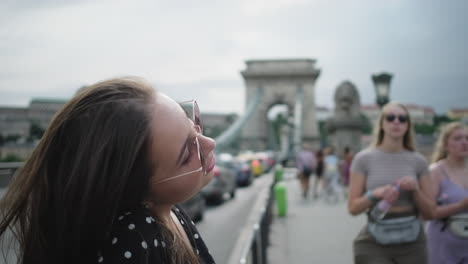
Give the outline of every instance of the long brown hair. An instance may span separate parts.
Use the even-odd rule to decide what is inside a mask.
[[[452,122],[447,124],[446,124],[442,129],[438,138],[435,149],[432,156],[432,162],[434,163],[446,158],[448,154],[445,149],[446,148],[448,139],[453,132],[458,129],[461,129],[466,128],[462,123],[458,122]]]
[[[97,252],[109,234],[115,216],[140,206],[148,192],[150,179],[157,164],[151,159],[149,149],[151,140],[157,140],[151,137],[150,124],[156,93],[148,84],[138,78],[120,78],[97,83],[81,91],[64,106],[57,114],[29,159],[10,185],[4,198],[0,203],[1,214],[0,233],[4,238],[6,230],[11,230],[17,239],[19,246],[19,263],[90,263],[96,261]]]
[[[408,127],[406,132],[403,138],[403,147],[407,150],[411,151],[415,151],[414,136],[411,119],[408,109],[404,105],[400,103],[394,102],[390,102],[383,107],[378,119],[377,123],[374,129],[374,139],[373,146],[379,146],[382,144],[385,134],[383,128],[383,120],[385,116],[385,111],[391,106],[397,106],[403,109],[406,113],[408,119],[407,123]]]

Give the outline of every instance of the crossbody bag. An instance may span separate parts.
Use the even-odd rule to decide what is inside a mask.
[[[468,213],[462,213],[464,214],[459,214],[451,216],[448,218],[444,220],[442,220],[444,224],[442,227],[442,231],[444,231],[447,227],[449,231],[450,232],[456,236],[463,239],[468,239]]]
[[[406,243],[413,242],[417,240],[421,231],[421,222],[416,216],[412,215],[411,216],[407,216],[395,218],[379,220],[373,219],[370,215],[367,227],[368,231],[375,239],[379,244],[386,245]]]
[[[442,228],[442,232],[447,226],[449,231],[459,238],[468,239],[468,213],[463,213],[459,214],[453,215],[443,220],[444,224]],[[441,163],[439,166],[442,173],[445,178],[449,181],[451,181],[451,180],[448,175],[448,174]]]

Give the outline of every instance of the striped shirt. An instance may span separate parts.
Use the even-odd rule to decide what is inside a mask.
[[[363,150],[356,155],[351,165],[351,173],[358,173],[366,176],[366,190],[371,190],[384,185],[395,183],[404,176],[411,176],[418,180],[422,176],[428,176],[428,164],[425,158],[420,154],[416,152],[405,150],[398,152],[386,152],[377,148],[369,148],[364,150]],[[394,204],[398,206],[414,205],[413,197],[410,192],[401,190],[398,200]]]

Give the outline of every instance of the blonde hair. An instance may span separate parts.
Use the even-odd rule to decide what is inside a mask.
[[[390,102],[383,107],[377,122],[374,128],[374,140],[372,145],[375,147],[381,145],[383,141],[385,134],[383,128],[382,128],[386,110],[392,106],[397,106],[403,109],[407,116],[407,121],[408,127],[406,132],[403,138],[403,147],[408,150],[415,151],[414,137],[414,133],[412,128],[412,124],[408,109],[402,104],[397,102]]]
[[[462,123],[458,122],[452,122],[447,124],[442,128],[437,141],[435,149],[432,156],[432,162],[434,163],[447,157],[447,153],[445,149],[447,144],[448,139],[452,134],[455,130],[460,129],[467,128]]]

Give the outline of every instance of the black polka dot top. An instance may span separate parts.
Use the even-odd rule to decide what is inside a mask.
[[[151,217],[147,209],[143,207],[133,212],[128,212],[119,216],[115,219],[109,239],[97,255],[97,263],[108,263],[117,264],[122,263],[143,264],[170,263],[170,258],[168,248],[169,241],[165,241],[162,237],[160,227],[153,217]],[[179,206],[175,206],[172,210],[177,217],[184,229],[189,239],[194,250],[198,255],[201,263],[211,264],[215,263],[209,251],[197,230],[195,224],[183,210]]]

